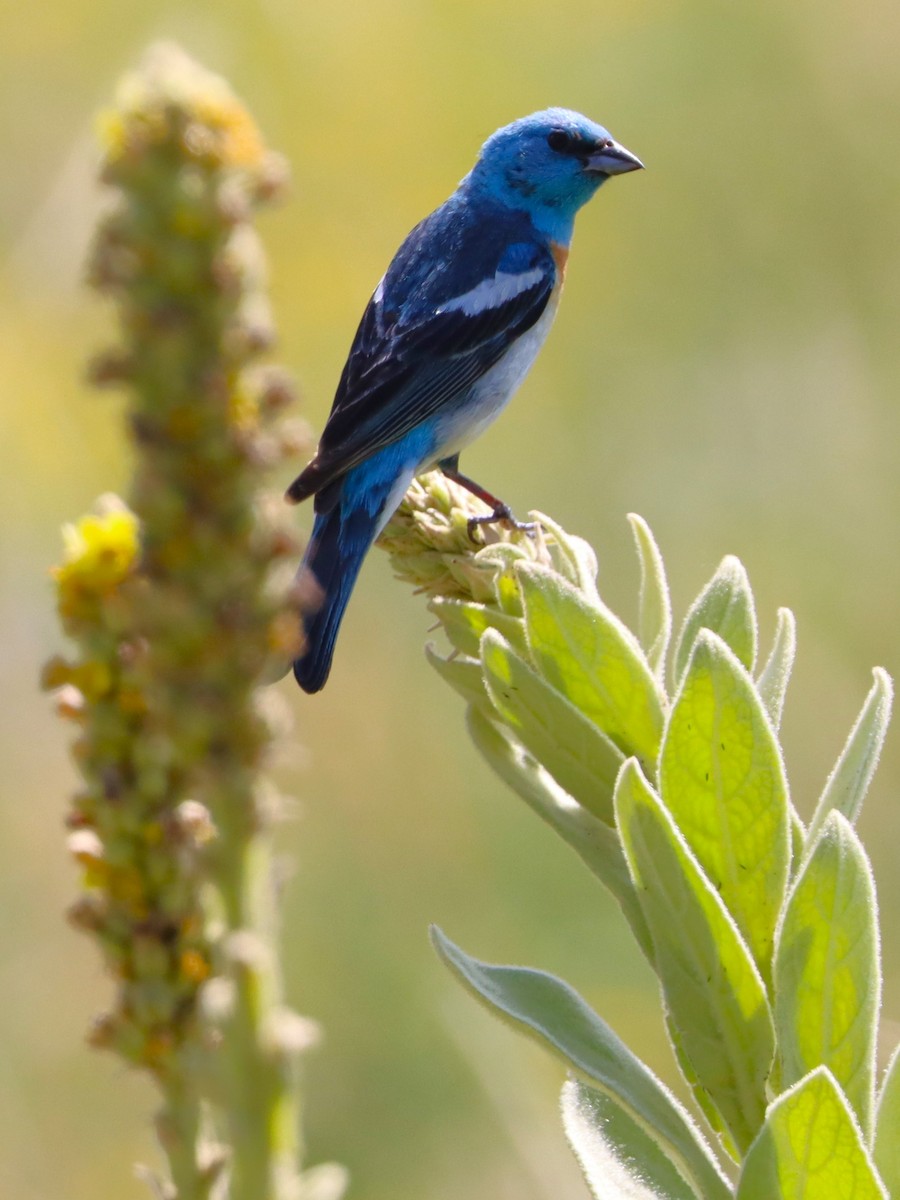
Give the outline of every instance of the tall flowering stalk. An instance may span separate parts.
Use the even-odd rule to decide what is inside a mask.
[[[112,1008],[95,1023],[90,1039],[150,1073],[164,1098],[157,1130],[168,1158],[170,1179],[154,1181],[159,1194],[190,1200],[217,1194],[240,1200],[295,1200],[309,1183],[337,1195],[341,1172],[301,1178],[296,1056],[310,1040],[310,1026],[282,1003],[269,833],[281,803],[263,774],[274,736],[256,690],[270,658],[288,659],[298,647],[298,618],[272,583],[272,570],[296,550],[261,488],[269,467],[297,448],[298,430],[275,420],[293,396],[284,373],[256,362],[273,341],[262,254],[250,220],[257,207],[278,195],[286,172],[228,86],[173,47],[159,47],[123,82],[116,106],[102,118],[103,177],[115,201],[97,230],[89,279],[119,310],[120,342],[92,365],[95,381],[123,385],[135,468],[128,503],[108,497],[66,533],[65,559],[55,573],[60,617],[76,653],[48,664],[44,682],[55,689],[59,711],[80,727],[73,751],[83,780],[70,811],[71,849],[84,869],[82,892],[71,909],[72,921],[96,935],[117,988]]]

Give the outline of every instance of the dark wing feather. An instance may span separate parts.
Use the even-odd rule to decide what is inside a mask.
[[[366,309],[341,379],[330,416],[321,439],[317,456],[289,490],[289,496],[296,501],[321,490],[330,482],[384,446],[400,438],[470,386],[500,359],[511,343],[538,321],[548,302],[556,279],[552,260],[547,253],[548,265],[534,284],[506,301],[471,315],[459,309],[435,308],[412,323],[384,326],[383,303],[373,297]]]
[[[401,246],[364,313],[348,357],[316,456],[287,493],[295,501],[323,491],[359,462],[404,435],[462,393],[502,357],[512,341],[532,326],[544,311],[557,278],[553,257],[524,212],[507,210],[484,199],[475,200],[462,189],[415,228]],[[470,295],[500,272],[507,276],[533,274],[533,284],[506,298],[500,284],[492,297],[489,283],[483,297]],[[468,309],[480,309],[475,300],[485,301],[479,311],[463,311],[458,298],[469,296]]]
[[[336,450],[352,454],[359,443],[364,443],[366,454],[400,437],[419,422],[439,410],[442,402],[473,382],[500,358],[509,345],[539,319],[550,297],[555,277],[548,271],[533,286],[501,304],[471,315],[457,309],[438,309],[412,325],[395,327],[367,363],[355,362],[351,384],[345,392],[339,388],[335,403],[321,440],[320,451],[328,455]]]

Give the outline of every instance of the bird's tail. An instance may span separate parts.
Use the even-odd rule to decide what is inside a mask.
[[[294,674],[301,688],[310,693],[320,691],[328,678],[337,634],[364,557],[386,522],[401,500],[430,444],[431,432],[416,429],[404,439],[385,447],[361,465],[317,494],[317,511],[312,534],[298,577],[303,583],[312,582],[315,596],[304,619],[305,651],[293,664]]]
[[[399,467],[382,451],[386,462],[377,464],[388,468],[383,473],[370,468],[378,460],[372,460],[364,473],[351,473],[330,495],[327,490],[318,497],[323,506],[316,516],[310,541],[298,574],[298,580],[312,583],[314,595],[304,618],[304,652],[293,663],[294,675],[301,688],[308,693],[320,691],[328,678],[337,634],[364,557],[412,481],[415,463],[401,462]]]
[[[340,500],[333,508],[316,516],[313,531],[298,577],[312,577],[314,595],[310,603],[311,612],[304,616],[305,651],[293,663],[294,675],[301,688],[308,693],[318,692],[324,686],[329,674],[338,631],[363,559],[375,535],[375,522],[369,537],[364,529],[353,530],[364,535],[349,542],[345,535]]]

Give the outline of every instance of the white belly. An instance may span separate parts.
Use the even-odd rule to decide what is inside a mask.
[[[559,294],[558,290],[551,298],[541,316],[532,328],[522,335],[504,357],[486,372],[472,389],[471,398],[441,422],[438,432],[439,444],[438,452],[431,458],[432,462],[453,456],[477,438],[498,416],[526,376],[547,336],[555,315]]]

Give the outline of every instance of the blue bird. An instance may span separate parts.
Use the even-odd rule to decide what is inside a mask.
[[[396,254],[363,313],[315,456],[287,491],[287,500],[296,503],[315,495],[315,523],[298,577],[311,583],[317,606],[304,620],[304,652],[294,663],[294,675],[305,692],[319,692],[328,676],[339,626],[365,554],[400,502],[416,473],[434,465],[486,502],[492,512],[478,521],[514,520],[508,506],[459,472],[459,453],[496,418],[524,378],[548,332],[558,305],[576,213],[609,177],[638,169],[644,165],[594,121],[565,108],[550,108],[498,129],[485,143],[475,165],[448,200],[412,230]]]

